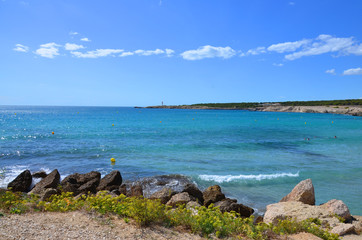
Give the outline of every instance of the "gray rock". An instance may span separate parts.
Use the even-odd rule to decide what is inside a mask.
[[[98,187],[97,186],[97,191],[106,190],[112,191],[112,190],[116,189],[120,188],[119,187],[122,183],[122,177],[119,171],[118,170],[114,170],[101,179],[101,180]]]
[[[85,193],[85,194],[89,192],[94,193],[96,193],[96,188],[98,187],[100,180],[101,175],[100,173],[96,171],[92,171],[92,172],[81,174],[78,173],[72,174],[63,179],[61,183],[60,183],[62,191],[65,192],[73,192],[74,196],[78,195],[81,193]]]
[[[47,189],[43,189],[45,190],[39,194],[40,196],[40,200],[42,201],[46,201],[53,195],[54,195],[58,194],[58,190],[53,188],[45,188]]]
[[[311,179],[307,179],[303,181],[302,181],[295,186],[291,192],[280,200],[280,202],[295,201],[299,201],[303,203],[311,205],[315,205],[315,196],[314,187]]]
[[[351,220],[352,217],[348,208],[344,202],[340,200],[333,199],[322,205],[321,206],[323,207],[332,214],[335,214],[343,218],[348,221]]]
[[[39,182],[34,187],[30,192],[36,194],[40,194],[47,188],[52,188],[56,189],[58,186],[60,182],[60,175],[57,169],[55,169],[46,177]]]
[[[39,171],[32,174],[33,179],[34,178],[45,178],[48,174],[44,171]]]
[[[171,188],[166,187],[162,189],[161,190],[156,192],[150,196],[150,199],[160,199],[161,203],[165,204],[170,200],[172,196],[176,194]]]
[[[127,188],[126,184],[122,184],[119,188],[120,195],[123,194],[125,196],[127,196]]]
[[[332,228],[331,232],[337,234],[341,236],[348,234],[353,234],[355,233],[355,229],[354,225],[350,224],[342,224],[342,223]]]
[[[28,192],[32,182],[32,178],[31,174],[29,170],[25,170],[16,177],[13,181],[8,184],[8,189],[11,188],[11,191],[16,192]]]
[[[135,186],[131,186],[130,191],[127,196],[130,197],[143,197],[143,189],[141,185],[133,185]]]
[[[195,199],[195,198],[191,196],[186,192],[182,192],[182,193],[175,194],[175,195],[171,197],[171,198],[167,203],[167,205],[174,207],[176,207],[178,205],[186,204],[191,201],[194,201]]]
[[[204,203],[205,206],[209,206],[211,203],[215,203],[220,201],[224,199],[225,199],[225,195],[221,192],[221,187],[217,185],[216,185],[208,187],[203,193]]]

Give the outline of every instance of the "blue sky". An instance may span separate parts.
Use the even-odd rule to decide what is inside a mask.
[[[306,0],[237,0],[233,1],[157,0],[111,0],[107,1],[71,0],[56,1],[42,0],[0,0],[0,105],[129,106],[157,105],[162,102],[172,105],[214,102],[247,102],[305,100],[352,99],[362,98],[362,0],[343,1],[325,0],[314,1]]]

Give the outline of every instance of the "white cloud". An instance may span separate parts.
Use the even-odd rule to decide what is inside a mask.
[[[69,31],[69,35],[78,35],[80,33],[71,31],[70,33]]]
[[[343,75],[362,75],[362,68],[350,68],[352,69],[348,69],[343,72]]]
[[[85,37],[86,38],[82,38],[80,39],[81,41],[90,42],[91,40]]]
[[[152,50],[142,50],[140,49],[133,52],[136,54],[145,56],[156,55],[157,55],[165,53],[166,52],[160,49]]]
[[[123,52],[118,56],[123,57],[130,56],[134,55],[134,52],[128,52],[130,51],[126,52]]]
[[[302,40],[298,41],[292,42],[287,42],[275,44],[272,45],[267,48],[268,51],[274,51],[279,53],[290,52],[297,50],[299,48],[304,45],[308,44],[311,41],[309,40]]]
[[[346,49],[346,53],[348,54],[349,52],[349,54],[358,55],[362,55],[362,44],[358,45],[354,45]]]
[[[285,64],[280,63],[273,63],[273,66],[281,67]]]
[[[14,50],[13,48],[14,51],[23,52],[28,52],[29,48],[27,46],[20,44],[16,44]]]
[[[72,51],[71,54],[79,58],[96,58],[100,57],[113,56],[113,55],[124,51],[123,49],[99,49],[92,51],[88,51],[85,53],[84,53],[77,51]]]
[[[79,49],[83,49],[84,47],[83,45],[79,45],[72,43],[66,43],[64,47],[65,47],[66,50],[70,51],[74,51]]]
[[[51,43],[49,43],[40,45],[40,48],[35,51],[35,54],[39,55],[43,57],[49,58],[53,58],[58,55],[59,55],[59,47],[62,46],[57,44],[53,42]]]
[[[353,50],[351,48],[355,47],[355,43],[352,37],[348,38],[337,38],[330,35],[326,35],[322,34],[305,46],[301,51],[295,52],[291,54],[286,55],[285,58],[289,60],[294,60],[305,56],[309,56],[318,55],[331,52],[337,52],[341,54],[353,54]]]
[[[266,53],[266,51],[265,47],[256,47],[258,48],[248,50],[246,53],[241,53],[240,56],[258,55],[264,53]]]
[[[194,50],[189,50],[184,52],[180,54],[184,59],[189,60],[198,60],[206,58],[213,58],[218,57],[226,59],[234,56],[236,52],[230,47],[229,46],[225,47],[215,47],[208,45],[207,45]]]
[[[167,57],[169,57],[174,56],[172,55],[176,52],[174,50],[170,49],[165,49],[165,50]]]
[[[328,69],[330,70],[326,70],[325,73],[329,74],[336,75],[335,69]]]

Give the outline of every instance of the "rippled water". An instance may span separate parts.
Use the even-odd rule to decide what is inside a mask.
[[[278,201],[292,189],[301,179],[312,178],[316,191],[317,205],[333,198],[342,199],[350,208],[353,214],[362,214],[360,204],[362,197],[362,118],[342,115],[297,113],[278,113],[218,110],[189,110],[141,109],[114,107],[48,107],[0,106],[0,174],[0,187],[3,187],[25,168],[34,171],[42,169],[49,171],[57,167],[63,177],[74,172],[83,173],[98,169],[103,175],[114,169],[120,170],[123,178],[132,180],[144,177],[165,174],[182,174],[189,177],[202,188],[219,183],[227,196],[235,198],[263,213],[267,204]],[[110,160],[113,156],[116,160],[116,164],[112,166]]]

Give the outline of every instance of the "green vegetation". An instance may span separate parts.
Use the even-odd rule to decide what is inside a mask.
[[[275,102],[255,102],[233,103],[209,103],[193,104],[189,106],[196,107],[203,107],[216,108],[239,109],[243,109],[260,107],[268,105],[294,106],[332,106],[355,105],[362,105],[362,99],[350,99],[346,100],[334,100],[312,101],[297,101]]]
[[[36,195],[27,196],[26,194],[14,193],[10,191],[4,191],[0,193],[0,209],[8,214],[14,213],[19,214],[28,211],[49,211],[62,212],[78,210],[82,209],[90,211],[95,211],[101,214],[109,214],[117,215],[122,218],[127,222],[132,218],[141,226],[147,226],[153,224],[162,225],[168,227],[181,226],[197,234],[201,234],[206,237],[212,234],[219,238],[226,237],[230,237],[241,239],[246,237],[252,239],[267,239],[270,234],[278,235],[291,234],[299,232],[308,232],[327,240],[331,240],[338,239],[338,235],[333,234],[321,228],[321,222],[317,219],[309,219],[301,222],[297,222],[292,220],[284,220],[275,225],[271,224],[261,223],[255,224],[253,216],[249,218],[240,218],[236,212],[222,212],[212,204],[207,208],[202,206],[194,209],[187,209],[183,205],[173,209],[165,205],[160,203],[160,201],[134,197],[129,198],[123,195],[114,198],[105,192],[101,192],[96,195],[81,196],[76,198],[70,193],[63,193],[59,195],[52,195],[48,202],[40,201]]]

